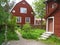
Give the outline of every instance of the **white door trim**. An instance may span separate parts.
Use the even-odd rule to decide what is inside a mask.
[[[53,20],[53,32],[51,33],[54,33],[54,16],[50,17],[47,18],[46,27],[46,32],[50,32],[48,30],[48,21],[51,17]]]

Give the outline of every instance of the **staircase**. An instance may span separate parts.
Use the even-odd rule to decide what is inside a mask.
[[[39,39],[41,39],[45,40],[50,37],[53,33],[51,32],[47,32],[43,33]]]

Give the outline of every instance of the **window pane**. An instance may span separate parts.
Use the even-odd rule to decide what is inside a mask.
[[[21,23],[21,17],[17,17],[17,23]]]
[[[20,8],[20,13],[27,13],[27,8]]]
[[[25,21],[26,23],[30,23],[30,17],[26,17]]]

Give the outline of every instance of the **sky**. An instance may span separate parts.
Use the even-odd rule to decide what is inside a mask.
[[[33,4],[31,3],[35,0],[25,0],[31,5]],[[17,3],[22,0],[13,0],[16,2]],[[11,1],[12,1],[12,0],[11,0]]]

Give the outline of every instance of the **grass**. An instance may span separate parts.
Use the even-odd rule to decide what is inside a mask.
[[[41,29],[32,29],[27,32],[23,31],[25,30],[20,30],[20,34],[21,33],[23,38],[30,39],[38,39],[40,36],[45,30]]]
[[[7,33],[7,37],[8,41],[13,40],[19,40],[18,36],[17,36],[16,32],[14,32],[8,31]],[[0,35],[0,45],[4,42],[5,39],[4,32],[1,32]]]
[[[47,43],[49,45],[60,45],[60,38],[56,37],[58,36],[52,35],[51,37],[46,40],[43,40],[43,42]]]

